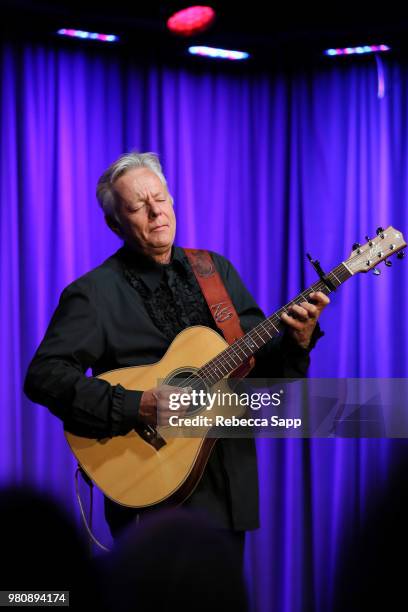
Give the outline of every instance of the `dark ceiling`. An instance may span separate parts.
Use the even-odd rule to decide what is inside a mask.
[[[4,35],[31,37],[52,37],[57,28],[68,27],[120,34],[122,50],[138,48],[154,52],[168,59],[184,58],[187,44],[207,44],[242,50],[251,52],[254,64],[272,61],[277,58],[281,60],[298,58],[321,61],[323,50],[329,47],[384,43],[391,45],[397,53],[408,54],[408,17],[388,2],[380,8],[369,7],[356,9],[358,2],[329,3],[317,9],[317,3],[301,3],[298,7],[292,2],[255,2],[237,3],[208,2],[217,11],[217,18],[210,30],[191,39],[176,37],[168,32],[165,25],[166,19],[174,11],[189,5],[185,2],[138,2],[126,0],[114,2],[82,0],[58,1],[0,0],[2,12],[1,26]]]

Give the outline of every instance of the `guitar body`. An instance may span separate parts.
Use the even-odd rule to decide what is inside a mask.
[[[202,428],[199,437],[175,437],[172,428],[172,435],[168,436],[169,427],[158,427],[157,431],[166,443],[158,450],[133,430],[126,435],[101,440],[85,438],[64,432],[71,449],[82,468],[94,483],[112,500],[123,505],[138,508],[144,508],[161,504],[180,503],[190,495],[199,481],[216,439],[205,439],[209,428]],[[97,376],[113,385],[120,384],[125,388],[131,390],[146,390],[162,384],[170,384],[171,374],[187,371],[195,371],[229,346],[220,335],[211,329],[203,326],[193,326],[181,332],[174,340],[161,360],[153,365],[128,367],[107,372]],[[214,406],[211,415],[218,413],[218,407]],[[217,389],[227,385],[222,382],[217,384]],[[219,409],[219,414],[225,414],[225,409]]]

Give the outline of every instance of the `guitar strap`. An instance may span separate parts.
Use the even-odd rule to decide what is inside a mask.
[[[205,250],[183,248],[188,259],[214,320],[218,328],[221,332],[230,345],[245,334],[241,327],[239,317],[223,282],[216,268],[209,252]],[[246,376],[255,364],[255,359],[253,356],[234,371],[233,376],[238,378]]]

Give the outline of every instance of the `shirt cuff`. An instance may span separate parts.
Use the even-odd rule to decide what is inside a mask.
[[[111,422],[112,420],[112,436],[125,435],[131,430],[136,427],[139,422],[138,417],[140,402],[143,392],[144,391],[127,390],[119,384],[114,387],[112,403]]]

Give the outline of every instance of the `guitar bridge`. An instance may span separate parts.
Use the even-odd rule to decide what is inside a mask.
[[[149,425],[145,425],[141,424],[141,425],[134,428],[135,430],[143,440],[152,446],[158,452],[162,447],[166,445],[166,442],[158,432],[155,427]]]

